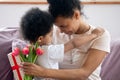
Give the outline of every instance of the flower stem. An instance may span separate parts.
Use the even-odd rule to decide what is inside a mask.
[[[24,76],[24,80],[32,80],[32,76],[26,75]]]
[[[33,61],[34,64],[38,56],[36,54],[35,57]]]

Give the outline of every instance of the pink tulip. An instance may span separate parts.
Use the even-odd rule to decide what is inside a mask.
[[[22,53],[25,55],[29,54],[29,48],[25,47],[24,49],[23,47]]]
[[[12,53],[14,56],[15,56],[19,55],[20,51],[20,49],[16,47]]]
[[[42,55],[44,53],[42,49],[41,48],[37,48],[36,51],[37,56],[38,55]]]

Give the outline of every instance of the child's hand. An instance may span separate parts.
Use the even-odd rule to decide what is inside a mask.
[[[105,32],[103,28],[98,27],[96,28],[92,31],[92,34],[94,34],[98,36],[96,37],[100,36]]]

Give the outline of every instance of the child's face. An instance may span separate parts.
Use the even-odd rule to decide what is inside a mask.
[[[49,33],[44,36],[42,36],[41,41],[40,43],[39,41],[40,45],[46,45],[51,44],[52,40],[52,36],[53,32],[52,29]]]

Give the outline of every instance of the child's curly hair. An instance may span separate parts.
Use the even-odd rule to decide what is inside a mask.
[[[24,39],[34,42],[36,42],[39,37],[40,36],[44,36],[51,31],[51,29],[53,25],[53,19],[51,15],[47,12],[42,11],[38,8],[33,8],[29,10],[22,18],[20,24],[21,30],[22,36],[23,34]]]

